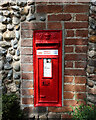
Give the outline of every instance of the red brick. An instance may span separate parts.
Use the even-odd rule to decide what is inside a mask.
[[[88,39],[65,39],[65,45],[87,45],[88,43]]]
[[[22,89],[22,95],[23,95],[27,96],[28,94],[28,96],[33,95],[34,95],[34,90],[32,89]]]
[[[76,16],[76,20],[79,21],[88,21],[88,15],[84,14],[77,14]]]
[[[75,106],[77,103],[77,101],[75,100],[64,100],[64,105],[71,106]]]
[[[62,29],[62,24],[59,22],[48,22],[48,29]]]
[[[33,104],[33,98],[22,98],[22,104]]]
[[[76,30],[76,36],[79,37],[88,37],[88,30]]]
[[[66,33],[67,31],[66,36],[67,37],[74,37],[74,30],[67,30]]]
[[[88,28],[88,22],[65,22],[65,29],[71,29],[84,28]]]
[[[68,106],[63,106],[65,107],[48,107],[48,112],[55,112],[59,113],[64,112],[72,111],[72,108]]]
[[[84,93],[77,93],[76,95],[76,99],[80,99],[84,100],[86,98],[86,94]]]
[[[74,88],[75,91],[78,92],[85,92],[86,90],[86,86],[84,85],[75,85]]]
[[[21,70],[27,72],[25,71],[29,71],[29,72],[33,70],[32,67],[34,67],[30,64],[22,64],[21,66]]]
[[[46,28],[46,24],[43,22],[34,22],[30,23],[26,22],[22,22],[24,23],[21,23],[21,29],[24,30],[41,30]]]
[[[85,61],[83,62],[75,62],[75,68],[85,68],[86,66],[86,62]]]
[[[71,20],[72,17],[71,14],[61,14],[55,15],[51,14],[53,15],[48,15],[48,21],[67,21]]]
[[[64,14],[65,12],[68,13],[84,13],[89,11],[89,5],[65,5],[64,8]]]
[[[36,9],[37,9],[37,13],[59,13],[63,11],[63,6],[61,5],[38,5]]]
[[[32,55],[33,53],[32,48],[26,48],[28,47],[25,48],[21,48],[21,54],[24,55]]]
[[[33,61],[32,55],[30,55],[32,56],[28,55],[24,56],[26,55],[21,55],[21,63],[32,63]]]
[[[84,70],[78,69],[66,69],[65,71],[65,75],[70,75],[68,76],[74,75],[72,76],[76,75],[77,76],[82,75],[86,75],[86,72]]]
[[[73,77],[71,76],[65,76],[64,79],[64,83],[72,83],[73,81]]]
[[[32,43],[32,39],[22,39],[21,42],[21,46],[24,47],[32,47],[33,46]]]
[[[33,78],[33,73],[22,73],[22,79],[28,80],[32,80]]]
[[[75,77],[75,83],[78,84],[86,84],[86,77]]]
[[[85,61],[86,59],[86,54],[65,54],[65,60],[67,61],[71,60],[72,61]]]
[[[71,62],[67,61],[69,62],[65,62],[65,68],[72,68],[73,66],[73,62]]]
[[[21,38],[32,38],[33,31],[31,30],[21,30]]]
[[[22,89],[27,88],[33,88],[33,82],[31,81],[25,80],[27,81],[22,80]]]
[[[65,46],[65,52],[68,53],[73,52],[73,46]]]
[[[69,84],[65,84],[67,85],[64,85],[64,91],[74,91],[74,85]]]
[[[87,46],[76,46],[75,51],[75,52],[80,53],[86,53],[88,48]]]
[[[72,92],[64,92],[64,99],[73,99],[74,95],[74,93]]]

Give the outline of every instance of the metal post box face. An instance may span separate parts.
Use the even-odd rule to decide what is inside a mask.
[[[62,106],[62,31],[58,30],[35,30],[33,36],[33,59],[34,77],[34,106]]]

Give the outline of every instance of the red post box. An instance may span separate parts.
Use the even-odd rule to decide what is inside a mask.
[[[33,34],[33,59],[34,77],[34,106],[62,106],[62,31],[60,30],[35,30]]]

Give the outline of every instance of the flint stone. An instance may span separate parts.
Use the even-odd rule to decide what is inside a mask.
[[[17,40],[21,39],[20,38],[20,32],[18,31],[16,31],[15,34]]]
[[[11,0],[10,3],[11,6],[15,6],[16,4],[16,2]]]
[[[88,66],[86,70],[89,74],[95,73],[94,72],[94,67],[90,67]]]
[[[7,50],[3,48],[0,48],[0,55],[5,55],[7,52]]]
[[[4,65],[4,61],[2,60],[0,60],[0,70],[2,70]]]
[[[29,11],[28,7],[25,7],[21,9],[21,15],[28,15]]]
[[[11,42],[12,46],[17,45],[18,42],[17,39],[15,40],[11,40]]]
[[[89,87],[93,87],[94,86],[94,82],[92,81],[88,81],[87,83]]]
[[[87,99],[91,102],[96,103],[96,101],[95,96],[91,95],[87,95]]]
[[[1,32],[5,31],[7,27],[5,26],[7,25],[3,25],[5,24],[0,23],[0,30]]]
[[[5,79],[4,82],[5,84],[9,84],[13,82],[13,80],[11,79]]]
[[[45,21],[47,19],[44,17],[40,17],[41,22],[42,21]]]
[[[19,61],[21,59],[19,57],[15,55],[13,58],[15,61]]]
[[[20,71],[20,62],[15,62],[14,64],[13,62],[13,67],[15,71]]]
[[[20,73],[15,73],[13,77],[15,80],[18,79],[20,79]]]
[[[8,55],[7,57],[6,55],[6,60],[7,62],[11,62],[12,60],[12,56]]]
[[[22,82],[19,81],[15,81],[16,86],[19,87],[20,87],[20,83]]]
[[[15,27],[17,31],[18,30],[20,29],[20,25],[16,25]]]
[[[96,25],[94,23],[90,23],[90,28],[94,30],[96,29]]]
[[[3,37],[1,33],[0,34],[0,41],[4,40],[3,39]]]
[[[4,7],[9,6],[9,2],[7,1],[2,1],[0,4],[3,8]]]
[[[15,49],[17,49],[18,45],[17,44],[12,47]]]
[[[21,18],[21,22],[25,21],[26,20],[26,16],[24,14]]]
[[[92,50],[96,51],[96,44],[95,44],[91,42],[90,41],[88,47],[90,51]]]
[[[92,35],[96,35],[96,31],[95,30],[91,30],[90,33]]]
[[[16,92],[17,91],[15,83],[11,83],[7,85],[7,88],[9,92]]]
[[[20,19],[14,16],[13,19],[13,23],[14,25],[18,25],[20,23]]]
[[[96,12],[96,7],[95,6],[91,6],[90,9],[91,10],[95,12]]]
[[[20,56],[20,51],[21,50],[17,49],[16,54],[18,56]]]
[[[95,5],[96,7],[96,1],[94,1],[92,2],[92,0],[91,1],[93,5]]]
[[[19,7],[17,6],[12,6],[11,8],[16,11],[19,11]]]
[[[96,52],[93,50],[92,50],[88,52],[88,56],[91,57],[95,56],[96,54]]]
[[[21,17],[19,16],[21,16],[19,11],[15,12],[14,11],[14,15],[19,18]]]
[[[11,79],[13,74],[13,70],[11,70],[8,72],[7,79]]]
[[[3,11],[3,15],[9,17],[11,14],[9,11]]]
[[[13,20],[12,19],[8,17],[7,19],[7,23],[9,23]]]
[[[4,69],[6,70],[8,70],[12,69],[12,67],[8,62],[4,65]]]
[[[8,30],[13,30],[14,27],[12,26],[14,25],[8,24],[7,27]]]
[[[90,37],[89,40],[91,42],[96,42],[96,36],[94,35]]]
[[[5,16],[0,15],[0,22],[3,22],[3,17]]]
[[[35,1],[36,0],[28,0],[28,5],[33,5]]]
[[[4,48],[6,47],[10,47],[11,45],[11,44],[5,41],[0,41],[0,46]]]
[[[15,55],[15,50],[13,48],[9,48],[9,52],[11,55]]]
[[[17,5],[22,7],[26,6],[27,2],[25,2],[21,1],[23,2],[19,1],[18,0]]]
[[[30,15],[27,19],[27,21],[36,20],[36,17],[34,15]]]
[[[33,4],[31,7],[31,14],[33,14],[35,12],[35,8]]]
[[[6,31],[5,33],[4,31],[3,38],[6,40],[10,40],[15,38],[15,34],[14,31]]]
[[[6,24],[7,23],[7,19],[4,15],[2,23]]]
[[[3,15],[3,13],[4,12],[0,11],[0,15]]]

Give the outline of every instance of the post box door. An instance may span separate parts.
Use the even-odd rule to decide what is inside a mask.
[[[58,58],[39,58],[38,61],[38,65],[39,69],[37,70],[39,70],[38,75],[39,73],[38,78],[39,83],[38,86],[38,91],[39,89],[38,96],[38,102],[42,102],[53,103],[58,103],[58,96],[59,98],[58,94],[59,90],[58,92],[58,73],[59,75],[58,70]]]
[[[58,107],[62,106],[62,31],[60,30],[35,30],[33,36],[33,58],[34,76],[34,106],[58,106]]]

